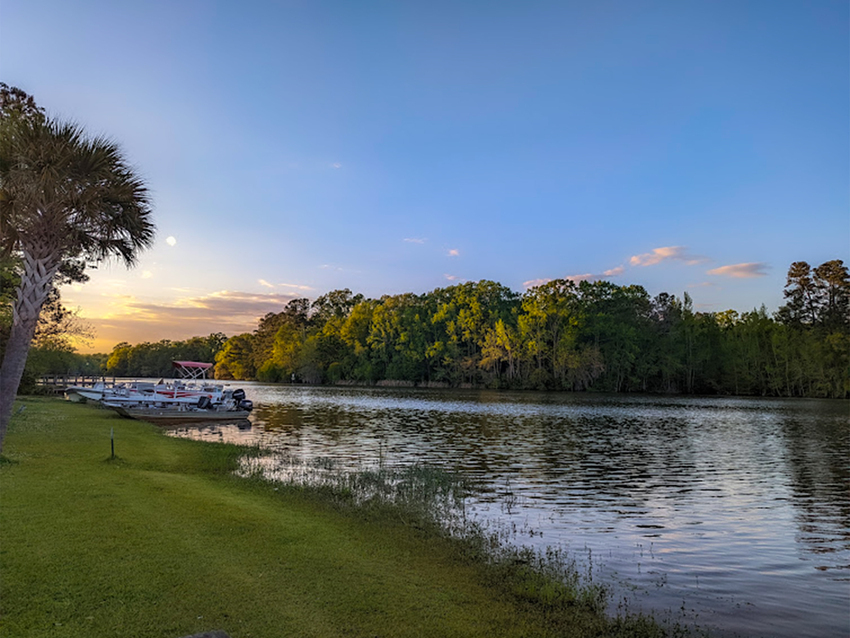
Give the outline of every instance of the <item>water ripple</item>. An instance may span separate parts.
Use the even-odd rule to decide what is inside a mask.
[[[464,472],[481,486],[469,506],[479,514],[519,530],[517,542],[543,547],[551,544],[596,556],[609,580],[621,582],[629,609],[684,610],[715,628],[714,634],[791,637],[850,635],[850,432],[847,402],[723,398],[685,398],[413,390],[312,388],[246,384],[246,390],[256,406],[250,429],[223,427],[179,431],[175,435],[254,443],[306,459],[329,456],[344,466],[426,463]]]

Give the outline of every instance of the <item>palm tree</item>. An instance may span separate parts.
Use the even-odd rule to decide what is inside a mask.
[[[0,370],[0,453],[17,391],[41,309],[51,290],[61,266],[80,261],[94,263],[112,257],[119,257],[129,266],[133,265],[140,250],[151,245],[154,234],[148,190],[128,164],[117,144],[102,137],[89,138],[78,125],[41,117],[28,117],[3,110],[0,120],[0,255],[18,259],[20,279],[13,307],[12,325]]]

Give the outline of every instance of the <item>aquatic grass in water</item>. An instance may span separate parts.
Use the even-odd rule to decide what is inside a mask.
[[[466,519],[465,498],[472,488],[470,482],[462,476],[438,468],[422,465],[413,465],[402,467],[387,467],[380,464],[375,468],[345,469],[336,460],[326,457],[318,457],[305,462],[295,456],[284,454],[270,456],[257,454],[242,459],[240,474],[274,482],[311,493],[320,493],[340,506],[349,506],[363,513],[391,511],[397,516],[417,525],[436,525],[449,531],[463,527]]]
[[[309,460],[287,452],[269,455],[258,453],[242,459],[239,475],[275,483],[279,490],[294,491],[312,500],[329,503],[334,507],[373,521],[394,521],[452,541],[461,560],[481,566],[483,579],[490,585],[499,588],[550,617],[556,626],[563,613],[576,608],[584,608],[596,617],[603,617],[611,607],[612,589],[598,579],[599,562],[588,547],[584,556],[556,547],[541,548],[515,544],[519,534],[530,535],[530,529],[518,530],[515,525],[478,517],[468,507],[468,498],[479,491],[479,486],[466,476],[437,467],[421,464],[387,467],[380,457],[375,467],[352,467],[330,457],[315,457]],[[602,635],[632,637],[693,636],[707,633],[692,622],[671,613],[665,619],[629,611],[626,601],[621,601],[614,618],[608,618]],[[516,507],[510,487],[506,485],[504,507]]]
[[[347,469],[331,458],[320,457],[305,461],[286,453],[271,456],[253,455],[243,459],[240,475],[273,481],[286,489],[294,489],[370,518],[386,517],[451,538],[465,559],[476,561],[487,567],[487,574],[492,583],[500,583],[521,599],[549,607],[581,605],[599,614],[605,610],[610,593],[606,587],[594,581],[592,560],[585,561],[584,567],[564,550],[550,547],[543,551],[531,547],[513,545],[517,530],[491,521],[482,521],[469,513],[466,498],[475,491],[475,486],[468,478],[441,468],[418,464],[388,468],[380,462],[375,468]]]

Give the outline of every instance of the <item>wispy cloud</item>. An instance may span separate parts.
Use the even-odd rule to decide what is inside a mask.
[[[750,262],[748,263],[743,263],[723,266],[707,271],[707,274],[721,276],[736,278],[752,278],[766,276],[769,266],[762,262]]]
[[[444,278],[449,281],[458,281],[459,277],[455,275],[448,274],[444,274]]]
[[[403,241],[408,243],[421,244],[425,244],[427,240],[426,238],[404,238]]]
[[[572,275],[564,277],[577,283],[581,281],[597,281],[621,275],[626,271],[625,266],[622,265],[606,270],[601,274],[596,274],[588,273],[576,275]]]
[[[601,274],[586,273],[573,275],[564,276],[563,279],[572,281],[576,283],[583,281],[596,281],[618,276],[625,272],[625,267],[621,265],[605,271]],[[552,281],[552,278],[540,278],[523,282],[523,288],[528,289],[543,285]]]
[[[311,286],[299,284],[281,283],[277,285],[281,287],[292,288],[304,291],[310,291],[315,289]]]
[[[310,286],[298,284],[282,283],[274,284],[264,279],[257,279],[258,283],[262,286],[273,289],[278,287],[285,288],[290,288],[303,291],[310,291],[314,289]]]
[[[456,257],[460,255],[460,251],[457,249],[452,249],[448,250],[447,255],[451,257]]]
[[[338,162],[336,162],[331,165],[334,169],[338,169],[342,168],[342,164]]]
[[[688,265],[695,265],[708,260],[704,257],[687,254],[687,248],[683,246],[671,246],[667,247],[654,248],[651,252],[632,256],[628,262],[633,266],[638,266],[642,267],[655,265],[665,261],[681,261]]]

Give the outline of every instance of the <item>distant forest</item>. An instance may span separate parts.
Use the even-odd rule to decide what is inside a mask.
[[[813,269],[807,262],[794,262],[788,272],[784,306],[771,316],[764,307],[750,312],[695,312],[688,294],[681,298],[665,293],[652,297],[639,285],[619,286],[607,281],[554,280],[519,294],[493,281],[463,283],[419,295],[409,293],[368,299],[347,289],[333,291],[314,300],[295,299],[278,312],[265,315],[253,332],[226,338],[221,333],[184,341],[117,345],[100,367],[105,374],[120,376],[169,376],[171,359],[215,361],[216,378],[278,382],[618,392],[635,392],[850,398],[850,277],[842,260],[831,260]]]

